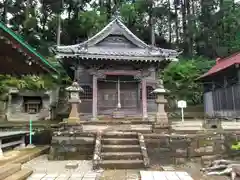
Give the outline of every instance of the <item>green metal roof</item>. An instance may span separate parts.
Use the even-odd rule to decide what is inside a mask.
[[[29,50],[32,54],[41,60],[43,64],[45,64],[47,68],[56,73],[59,74],[59,73],[54,66],[41,55],[32,47],[27,43],[18,35],[12,30],[5,25],[4,24],[4,23],[0,21],[0,29],[4,30],[4,31],[10,35],[18,42],[24,47]]]

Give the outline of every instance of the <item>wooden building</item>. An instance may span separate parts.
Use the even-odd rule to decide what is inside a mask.
[[[240,53],[237,53],[222,59],[218,58],[215,65],[206,73],[199,78],[203,82],[204,88],[204,107],[206,116],[213,117],[240,118],[240,88],[239,84],[240,80],[240,71],[239,67],[240,63]]]
[[[6,26],[1,22],[0,23],[0,55],[1,59],[0,74],[10,74],[15,75],[30,74],[34,74],[51,73],[58,74],[58,73],[54,66],[52,65],[43,57],[32,47],[28,44],[18,35],[16,33]]]
[[[157,72],[165,67],[170,61],[175,60],[178,55],[177,51],[168,49],[164,49],[148,45],[133,34],[123,23],[120,17],[116,17],[99,32],[95,35],[82,43],[73,45],[59,46],[55,49],[56,56],[72,78],[79,82],[80,86],[84,89],[84,93],[80,95],[82,102],[80,106],[80,112],[91,115],[94,120],[100,115],[112,115],[116,117],[137,116],[146,119],[148,118],[148,112],[156,112],[155,97],[151,92],[153,91],[158,80]]]
[[[0,70],[0,74],[7,74],[15,76],[19,76],[28,74],[32,74],[36,75],[49,73],[53,75],[58,75],[58,72],[54,66],[52,65],[32,47],[24,41],[21,37],[6,26],[0,21],[0,63],[1,61]],[[51,105],[57,102],[56,96],[57,98],[57,90],[46,91],[42,92],[36,92],[23,90],[19,89],[11,88],[9,91],[8,101],[6,110],[6,118],[11,121],[16,121],[29,120],[31,115],[32,120],[36,120],[50,117]]]

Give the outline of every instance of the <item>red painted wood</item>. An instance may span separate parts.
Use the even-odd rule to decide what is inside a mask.
[[[133,76],[138,74],[140,72],[136,70],[120,70],[108,71],[108,70],[103,73],[106,75],[132,75]]]
[[[97,80],[97,76],[95,75],[93,75],[93,94],[92,109],[92,113],[93,119],[96,119],[97,117],[97,105],[98,97],[97,99],[98,95],[98,91]]]
[[[147,111],[147,98],[146,94],[147,96],[146,89],[146,80],[144,77],[142,80],[142,109],[143,117],[145,120],[148,116]]]

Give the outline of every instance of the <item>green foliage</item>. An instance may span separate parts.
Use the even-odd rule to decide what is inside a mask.
[[[190,104],[198,104],[202,103],[202,95],[203,91],[201,83],[197,82],[196,81],[197,78],[205,72],[213,65],[214,61],[211,61],[207,59],[200,57],[192,59],[180,59],[180,61],[176,63],[176,62],[171,63],[164,71],[163,76],[165,86],[171,93],[171,97],[179,100],[181,99],[185,100]]]
[[[8,93],[6,92],[10,89],[8,88],[13,88],[31,90],[46,90],[51,89],[57,86],[57,85],[53,77],[49,76],[42,76],[28,75],[20,77],[15,77],[8,75],[0,75],[0,83],[1,81],[0,90],[0,94]]]
[[[233,150],[240,150],[240,142],[236,142],[238,143],[232,145],[231,148]]]

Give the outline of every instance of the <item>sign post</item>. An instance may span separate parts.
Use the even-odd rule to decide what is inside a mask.
[[[184,108],[188,107],[187,106],[187,105],[186,101],[182,100],[181,100],[177,102],[178,108],[181,108],[181,112],[182,122],[184,122]]]

